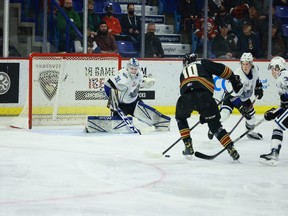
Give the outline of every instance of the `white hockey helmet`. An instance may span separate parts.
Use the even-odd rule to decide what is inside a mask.
[[[136,58],[133,58],[129,59],[129,60],[127,64],[127,69],[130,73],[131,75],[136,76],[138,74],[139,66],[139,62]]]
[[[277,57],[272,58],[269,65],[268,66],[268,70],[275,69],[279,69],[277,70],[281,71],[285,69],[286,62],[285,59],[279,56],[275,56]]]
[[[244,52],[241,57],[240,60],[240,62],[249,62],[252,66],[253,62],[253,55],[250,53],[249,52],[247,53]]]

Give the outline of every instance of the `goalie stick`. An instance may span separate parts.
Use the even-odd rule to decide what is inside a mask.
[[[117,111],[119,115],[126,124],[130,129],[133,133],[137,133],[137,134],[141,135],[140,129],[139,131],[130,120],[123,112],[118,106]]]
[[[213,155],[207,155],[203,153],[197,151],[195,152],[195,156],[199,158],[208,160],[212,160],[214,159],[226,150],[227,150],[227,147],[223,148],[222,150],[217,153]],[[260,120],[255,124],[255,127],[248,130],[241,135],[233,141],[235,143],[239,141],[241,139],[251,131],[265,121],[265,118],[264,118]]]

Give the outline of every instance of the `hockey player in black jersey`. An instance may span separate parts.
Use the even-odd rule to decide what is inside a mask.
[[[240,93],[243,88],[238,76],[235,76],[231,69],[223,64],[214,62],[206,59],[197,60],[197,55],[193,53],[191,54],[186,54],[183,59],[183,69],[180,76],[180,96],[178,99],[176,106],[176,112],[175,116],[178,126],[180,134],[186,148],[182,152],[185,157],[191,157],[194,153],[190,131],[187,119],[189,118],[194,110],[200,114],[200,121],[202,124],[207,123],[209,128],[222,145],[227,148],[228,152],[233,159],[234,160],[238,160],[240,156],[236,149],[235,150],[234,145],[229,135],[223,127],[220,121],[220,113],[217,105],[213,97],[214,91],[214,84],[213,75],[215,75],[230,81],[235,92],[236,93]]]

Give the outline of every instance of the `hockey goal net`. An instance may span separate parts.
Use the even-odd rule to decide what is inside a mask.
[[[121,57],[116,54],[54,54],[32,53],[29,58],[29,70],[28,99],[21,113],[11,124],[12,127],[25,128],[32,128],[32,125],[60,125],[85,124],[87,115],[108,115],[110,110],[106,108],[107,100],[104,90],[104,83],[112,76],[114,76],[121,67]]]

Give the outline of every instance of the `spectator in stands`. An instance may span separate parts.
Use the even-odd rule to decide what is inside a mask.
[[[118,53],[118,48],[114,36],[108,32],[108,27],[105,21],[100,21],[99,29],[96,36],[95,35],[95,40],[97,44],[98,48],[93,52],[108,53]]]
[[[120,35],[122,32],[122,28],[119,19],[113,16],[113,8],[111,4],[110,4],[105,7],[105,9],[106,15],[101,19],[104,21],[105,21],[108,27],[108,32],[112,34],[113,35]]]
[[[239,22],[246,16],[248,15],[249,5],[249,0],[233,0],[235,1],[230,1],[231,6],[232,6],[229,11],[233,18],[234,18]],[[228,2],[227,0],[226,3]]]
[[[219,26],[224,23],[228,26],[228,33],[232,33],[237,34],[241,31],[235,23],[233,18],[230,13],[228,13],[224,5],[222,5],[218,14],[216,15],[215,19],[215,23],[218,27]]]
[[[147,32],[145,35],[145,57],[152,58],[162,58],[164,55],[164,53],[161,42],[158,37],[158,36],[155,35],[155,32],[156,28],[155,23],[151,22],[153,23],[148,23],[147,28]]]
[[[184,32],[185,32],[189,42],[190,42],[192,34],[192,32],[194,29],[194,23],[198,16],[198,12],[196,10],[195,1],[193,0],[182,0],[180,3],[179,8],[179,12],[181,15],[181,24],[183,24],[184,28]]]
[[[66,25],[69,25],[64,17],[61,12],[58,12],[57,17],[57,26],[59,33],[59,46],[58,50],[61,51],[71,52],[73,50],[66,50],[66,40],[67,42],[66,34]],[[64,4],[62,8],[65,14],[70,18],[70,22],[73,23],[81,32],[81,26],[82,28],[81,21],[79,15],[73,8],[73,1],[71,0],[64,0]],[[69,38],[69,46],[70,48],[73,47],[72,42],[77,38],[77,34],[76,33],[72,27],[70,27]]]
[[[225,23],[223,23],[219,25],[219,29],[220,31],[215,38],[212,45],[212,52],[215,54],[216,58],[223,59],[234,59],[237,55],[237,50],[236,41],[235,43],[236,36],[232,33],[228,34],[228,25]]]
[[[100,21],[100,17],[95,13],[94,12],[94,0],[88,0],[88,19],[87,26],[90,32],[91,30],[92,34],[96,33],[98,30],[99,25]],[[84,23],[83,20],[84,15],[83,13],[79,13],[82,25],[82,27]]]
[[[251,24],[251,30],[255,33],[259,34],[259,38],[261,41],[263,34],[263,21],[259,19],[259,14],[255,5],[250,5],[249,7],[248,14],[244,19],[250,22]],[[265,26],[265,31],[267,30],[267,26]]]
[[[211,48],[213,41],[213,40],[216,36],[218,32],[218,28],[215,24],[215,22],[213,18],[211,17],[209,17],[207,21],[207,35],[208,41],[207,48],[208,58],[212,58],[214,57],[212,53]],[[196,51],[197,53],[201,53],[202,48],[203,50],[204,34],[204,17],[198,17],[195,23],[195,31],[194,33],[197,37],[197,47]]]
[[[140,50],[140,45],[139,47],[141,32],[141,22],[139,17],[134,14],[135,11],[134,4],[127,4],[127,12],[129,12],[125,15],[123,15],[120,21],[123,33],[124,34],[130,37],[131,40],[135,43],[136,43],[137,50]]]
[[[277,33],[279,32],[277,26],[274,24],[272,24],[272,44],[271,49],[272,47],[271,53],[272,57],[279,56],[285,58],[286,53],[285,44],[283,39],[281,35],[281,34]],[[263,40],[263,46],[264,58],[267,58],[268,46],[268,33],[266,33]]]
[[[96,42],[94,38],[95,37],[97,33],[88,29],[87,32],[87,53],[92,53],[97,51],[95,51],[97,47],[97,46]],[[78,37],[74,42],[75,52],[78,53],[83,53],[84,50],[83,45],[83,40]]]
[[[242,33],[239,35],[237,43],[238,57],[240,58],[241,54],[245,52],[250,52],[253,56],[255,58],[260,58],[261,56],[261,48],[259,36],[253,32],[251,31],[252,27],[250,22],[245,20],[242,25]]]

